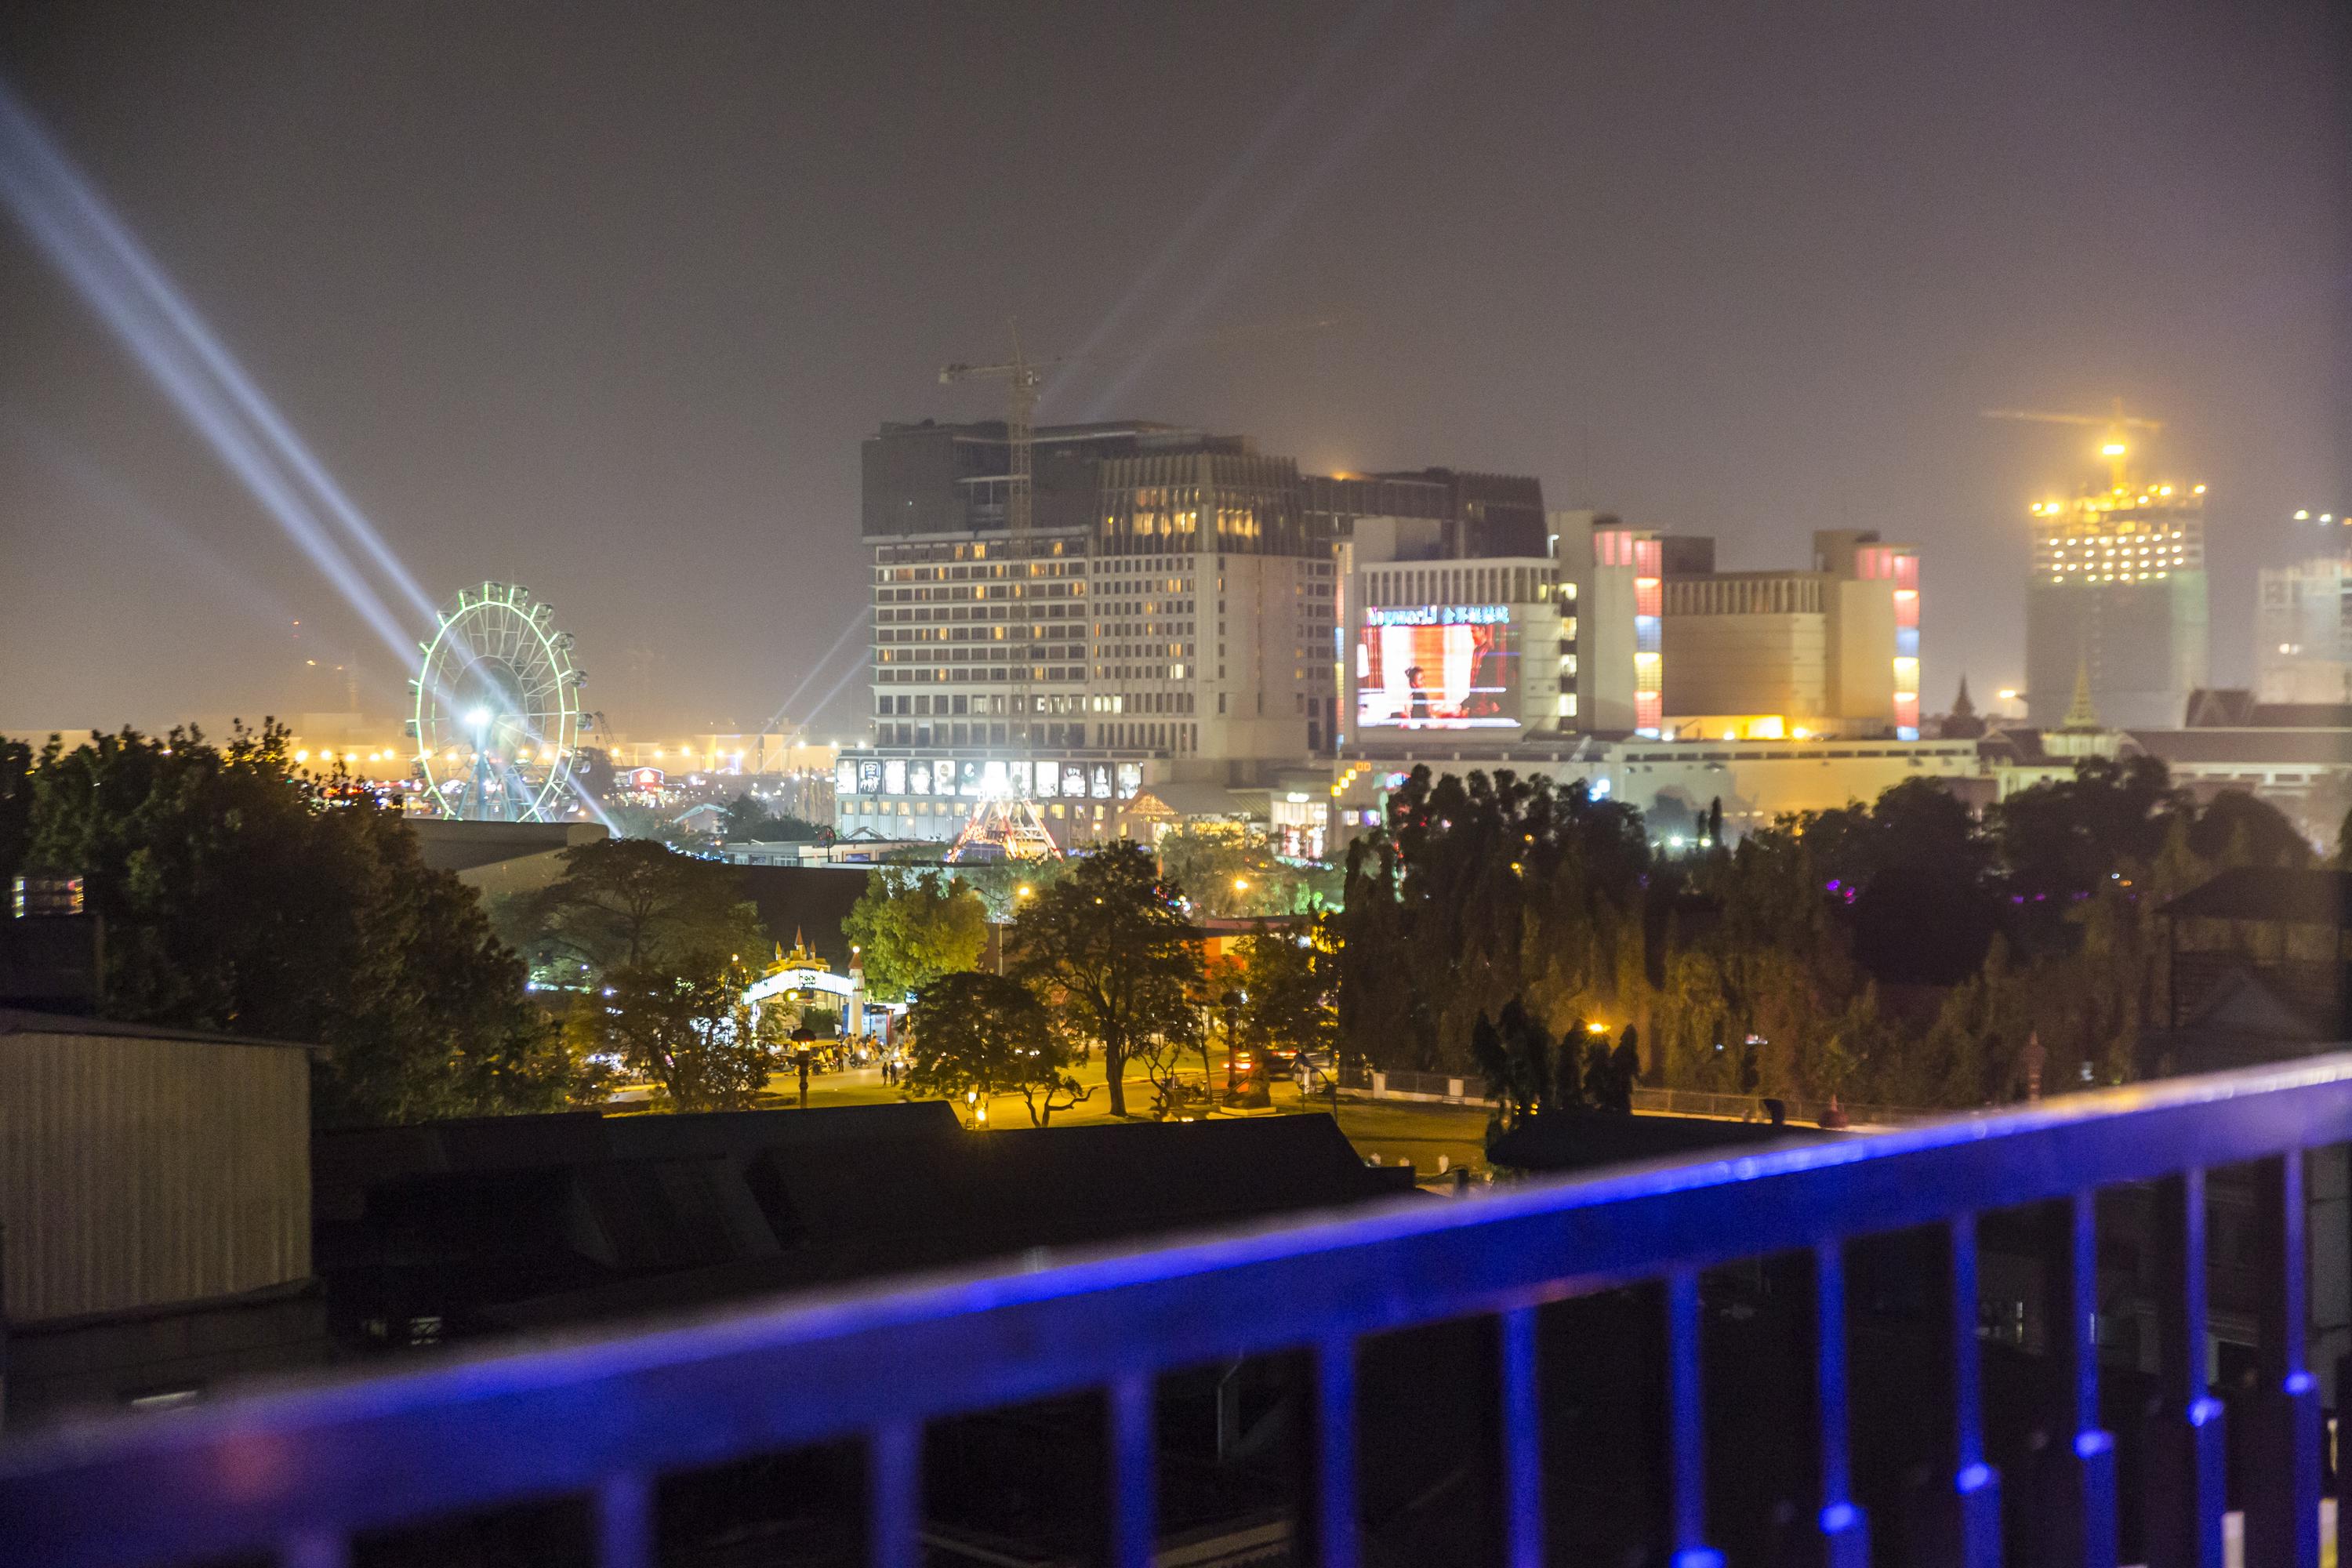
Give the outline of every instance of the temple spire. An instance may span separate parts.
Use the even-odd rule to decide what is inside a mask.
[[[2103,727],[2093,701],[2086,657],[2079,659],[2072,700],[2062,723],[2062,728],[2068,731],[2096,731]]]

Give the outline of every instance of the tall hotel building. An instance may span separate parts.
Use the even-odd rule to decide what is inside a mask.
[[[2107,490],[2032,505],[2033,574],[2027,598],[2026,680],[2029,720],[2039,728],[2057,728],[2070,707],[2079,673],[2086,675],[2093,704],[2102,723],[2116,728],[2171,730],[2182,726],[2190,693],[2207,683],[2209,646],[2204,486],[2133,485],[2119,476]]]
[[[1336,542],[1375,509],[1430,515],[1457,549],[1543,529],[1535,482],[1460,474],[1302,477],[1294,459],[1260,453],[1244,438],[1144,422],[1038,428],[1032,447],[1032,525],[1022,539],[1009,529],[1011,453],[1001,421],[967,424],[887,424],[864,443],[862,533],[872,551],[874,746],[843,758],[836,781],[838,826],[884,837],[952,838],[982,802],[1021,802],[1064,845],[1117,835],[1121,805],[1148,784],[1185,782],[1247,787],[1336,746],[1339,719]]]

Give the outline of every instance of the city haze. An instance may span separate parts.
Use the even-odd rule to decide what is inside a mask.
[[[2253,568],[2298,554],[2290,513],[2352,507],[2352,26],[2335,6],[1954,9],[1767,20],[1724,6],[1583,17],[1551,5],[950,9],[646,13],[614,7],[14,11],[0,20],[0,75],[111,204],[430,595],[489,579],[527,584],[577,637],[591,703],[635,733],[758,725],[863,607],[870,553],[858,539],[858,441],[885,419],[997,416],[999,384],[939,385],[938,366],[1028,350],[1096,353],[1047,383],[1040,418],[1144,417],[1247,433],[1316,470],[1458,466],[1539,476],[1549,502],[1719,538],[1727,567],[1795,561],[1815,528],[1874,527],[1922,546],[1925,704],[1940,710],[1964,671],[1980,697],[2021,680],[2028,504],[2098,477],[2094,432],[1982,420],[1983,408],[2131,409],[2168,424],[2147,447],[2148,476],[2210,486],[2214,679],[2248,681]],[[363,708],[392,716],[407,674],[13,225],[0,228],[0,730],[174,722],[342,706],[346,662]],[[858,735],[866,687],[853,676],[817,721],[820,733]],[[857,638],[805,690],[853,669]]]

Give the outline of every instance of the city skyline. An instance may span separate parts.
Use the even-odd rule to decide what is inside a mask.
[[[2019,682],[2032,500],[2070,494],[2098,469],[2086,433],[1986,423],[1984,407],[2128,405],[2164,419],[2147,472],[2211,487],[2214,679],[2250,686],[2256,568],[2300,558],[2288,516],[2352,496],[2342,55],[2321,6],[2219,21],[2185,7],[2119,17],[1901,17],[1876,30],[1569,18],[1507,6],[1425,15],[1374,5],[1272,17],[1223,10],[1008,35],[949,13],[871,28],[744,12],[738,30],[651,36],[617,14],[552,27],[522,12],[414,22],[252,11],[234,18],[16,16],[0,25],[0,74],[135,234],[434,601],[484,578],[528,584],[575,629],[594,705],[633,732],[752,728],[778,705],[863,605],[856,448],[886,420],[995,416],[1002,387],[936,385],[941,363],[1001,359],[1013,317],[1030,351],[1097,355],[1046,380],[1040,418],[1143,417],[1254,434],[1317,471],[1454,466],[1538,477],[1550,505],[1612,510],[1636,526],[1717,537],[1730,569],[1785,560],[1815,528],[1874,528],[1918,543],[1936,612],[1924,631],[1923,706]],[[12,223],[0,245],[0,287],[22,331],[0,364],[0,512],[9,574],[4,729],[285,714],[300,659],[358,663],[365,706],[396,716],[405,674]],[[1221,53],[1197,116],[1139,124],[1121,82],[1213,36]],[[853,674],[818,731],[858,735],[862,684]],[[1568,110],[1531,123],[1511,107],[1541,97]]]

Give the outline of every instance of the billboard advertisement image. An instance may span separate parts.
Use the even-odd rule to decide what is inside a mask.
[[[1521,722],[1519,649],[1507,605],[1428,605],[1367,608],[1355,651],[1358,728],[1450,729],[1517,727]]]

